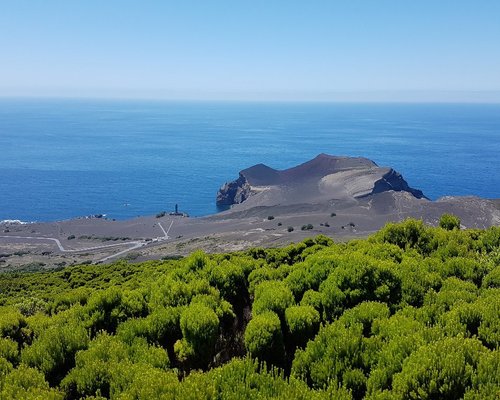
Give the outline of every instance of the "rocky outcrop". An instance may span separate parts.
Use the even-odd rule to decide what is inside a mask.
[[[427,198],[422,191],[417,189],[411,188],[408,184],[404,179],[400,173],[391,168],[380,180],[376,181],[373,189],[371,194],[379,193],[391,190],[396,191],[403,191],[411,193],[415,197],[419,199],[423,198]]]
[[[216,203],[219,206],[227,206],[241,203],[246,200],[250,196],[251,188],[247,181],[245,177],[241,173],[238,179],[234,181],[226,183],[220,188],[217,194]]]
[[[227,183],[220,188],[217,197],[217,205],[227,206],[242,203],[252,197],[251,206],[266,206],[280,204],[316,203],[331,199],[356,199],[388,191],[407,192],[417,199],[426,198],[420,190],[411,188],[401,175],[391,168],[380,167],[374,162],[368,159],[360,157],[343,157],[321,154],[313,159],[300,165],[284,170],[276,170],[263,164],[258,164],[241,171],[237,180]]]

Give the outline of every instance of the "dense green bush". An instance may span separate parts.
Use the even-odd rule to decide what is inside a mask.
[[[17,343],[10,339],[4,338],[0,338],[0,358],[5,360],[12,364],[17,365],[19,360],[19,352]]]
[[[339,385],[349,389],[364,392],[365,378],[360,382],[357,378],[355,383],[351,378],[359,377],[357,371],[363,370],[363,352],[365,348],[362,332],[363,328],[361,324],[353,324],[347,327],[340,323],[334,323],[321,329],[315,339],[309,342],[304,350],[298,350],[293,361],[292,375],[305,381],[314,388],[323,388],[331,383],[335,386]]]
[[[182,344],[184,348],[190,348],[190,351],[184,354],[180,349],[180,343],[177,347],[179,353],[184,355],[182,357],[191,362],[196,366],[202,367],[207,365],[213,356],[215,351],[215,344],[217,339],[219,327],[219,319],[214,311],[210,308],[202,304],[194,303],[185,309],[180,316],[180,325],[183,337]]]
[[[323,294],[314,290],[310,289],[305,292],[301,300],[300,305],[305,306],[311,306],[315,309],[321,314],[323,312],[323,308],[324,298]]]
[[[151,341],[153,343],[161,345],[172,343],[179,338],[181,334],[179,321],[180,319],[180,309],[168,307],[157,309],[150,314],[146,319],[148,331],[148,337]]]
[[[311,399],[441,399],[492,400],[500,396],[500,227],[483,230],[460,229],[455,217],[444,216],[450,222],[434,229],[414,220],[388,225],[368,239],[336,244],[323,235],[278,249],[257,248],[237,253],[208,255],[200,251],[180,260],[150,261],[134,264],[121,261],[105,266],[81,265],[48,272],[0,274],[0,399],[183,399],[268,398]]]
[[[313,338],[316,334],[319,328],[320,320],[319,312],[311,306],[305,305],[300,306],[293,306],[286,309],[285,314],[285,318],[287,327],[294,345],[301,347],[305,346],[308,340]]]
[[[280,364],[284,354],[284,346],[280,320],[274,312],[266,311],[253,317],[246,328],[244,337],[246,348],[251,356],[259,358],[260,360],[269,362],[275,364]]]
[[[472,388],[465,393],[464,400],[491,400],[498,399],[500,394],[500,351],[498,349],[492,352],[483,354],[479,361],[477,372],[472,378],[473,383]]]
[[[432,236],[421,220],[408,219],[402,223],[397,224],[389,223],[375,235],[376,239],[392,244],[396,245],[402,249],[406,250],[411,249],[415,249],[424,254],[429,254],[433,248],[431,248]]]
[[[260,314],[266,311],[274,311],[280,318],[284,317],[285,310],[295,302],[291,291],[283,282],[275,281],[265,281],[258,285],[255,290],[255,299],[253,305],[253,313],[256,315]]]
[[[332,319],[340,314],[346,309],[354,306],[364,301],[378,301],[385,302],[391,306],[397,305],[401,298],[401,280],[389,263],[381,261],[377,262],[365,256],[352,256],[333,271],[321,285],[320,290],[324,295],[324,306],[327,319]]]
[[[447,338],[421,347],[410,355],[403,365],[402,371],[394,376],[393,391],[396,399],[430,399],[435,398],[454,399],[463,397],[465,392],[472,384],[476,369],[481,356],[486,350],[479,341],[471,339],[453,338]]]
[[[485,288],[496,288],[500,289],[500,265],[494,268],[483,278],[482,285]]]
[[[119,323],[129,318],[143,316],[146,312],[146,303],[143,297],[139,291],[132,290],[124,293],[116,288],[110,288],[90,298],[83,310],[86,315],[85,318],[93,336],[99,331],[104,330],[112,333],[115,331]]]
[[[47,400],[61,400],[65,397],[62,393],[57,390],[49,388],[49,384],[46,382],[42,373],[35,369],[24,366],[26,365],[21,364],[18,369],[14,369],[3,378],[0,387],[0,398],[8,400],[22,399],[25,400],[36,400],[40,399]]]
[[[443,214],[440,219],[439,222],[439,226],[442,228],[447,230],[460,229],[460,224],[461,222],[459,218],[453,215],[447,214]]]
[[[24,340],[23,336],[23,329],[26,325],[26,321],[24,317],[18,309],[11,307],[3,307],[0,319],[0,336],[4,338],[9,338],[16,341],[20,343]]]
[[[63,380],[61,384],[62,388],[74,398],[89,396],[115,397],[130,383],[131,373],[136,371],[135,365],[141,369],[149,369],[154,368],[166,371],[169,365],[168,356],[162,348],[149,346],[145,341],[138,338],[131,345],[127,345],[116,338],[105,333],[101,333],[91,342],[88,350],[79,352],[76,356],[76,365]]]
[[[222,297],[233,303],[237,303],[240,299],[246,287],[245,277],[243,269],[240,266],[225,260],[212,269],[210,275],[210,283],[218,289]]]
[[[58,324],[51,326],[42,333],[39,337],[35,339],[32,345],[23,349],[21,356],[22,361],[29,366],[34,367],[43,372],[47,380],[51,383],[58,383],[74,365],[74,358],[77,351],[86,348],[88,341],[88,335],[87,331],[83,326],[72,323]]]

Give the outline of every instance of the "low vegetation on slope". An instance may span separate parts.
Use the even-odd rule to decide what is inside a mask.
[[[399,224],[390,224],[368,239],[339,244],[322,235],[281,249],[252,249],[245,252],[211,255],[199,252],[177,261],[153,261],[136,264],[120,262],[107,266],[77,266],[54,272],[0,275],[0,399],[8,399],[228,399],[233,398],[328,399],[498,399],[500,392],[500,228],[462,231],[458,220],[446,215],[438,228],[425,227],[421,221],[409,220]]]

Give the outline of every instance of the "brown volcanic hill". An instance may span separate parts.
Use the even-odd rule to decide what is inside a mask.
[[[379,167],[376,163],[368,159],[360,157],[344,157],[321,154],[313,159],[297,166],[284,170],[277,170],[263,164],[259,164],[243,170],[239,174],[239,178],[222,186],[217,195],[217,205],[230,205],[244,203],[254,206],[282,204],[315,203],[331,199],[353,199],[387,191],[403,191],[411,194],[418,199],[426,198],[420,190],[411,188],[399,173],[390,168]]]

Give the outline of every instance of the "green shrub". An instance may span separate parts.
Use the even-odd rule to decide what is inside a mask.
[[[176,341],[174,345],[174,351],[178,361],[187,365],[190,363],[194,365],[197,361],[197,355],[191,343],[189,343],[186,339],[182,338],[182,339]]]
[[[301,263],[297,263],[292,270],[285,279],[284,281],[289,289],[291,290],[296,300],[300,299],[306,291],[310,289],[313,284],[312,277],[309,269],[307,265]]]
[[[454,306],[452,310],[442,315],[439,321],[439,323],[448,336],[456,336],[460,335],[464,337],[470,337],[477,334],[482,318],[482,310],[475,304],[462,303],[460,302]]]
[[[218,289],[222,297],[233,303],[237,302],[246,288],[246,282],[244,273],[241,267],[228,261],[224,261],[213,268],[210,274],[210,283]]]
[[[173,399],[180,398],[181,386],[176,373],[172,371],[164,371],[153,368],[146,368],[140,365],[140,367],[131,368],[131,372],[127,370],[123,371],[124,375],[128,378],[128,382],[120,388],[122,393],[116,398],[121,400],[144,399],[144,400],[165,399]]]
[[[23,329],[26,325],[26,321],[24,316],[23,316],[18,309],[11,307],[3,307],[0,311],[0,337],[9,338],[21,344],[24,340]]]
[[[340,314],[347,308],[352,307],[364,301],[377,301],[384,302],[391,306],[399,303],[401,296],[401,280],[390,266],[381,262],[376,263],[365,257],[352,257],[343,263],[342,267],[335,269],[321,285],[320,290],[324,295],[324,304],[326,316],[331,319]]]
[[[189,271],[195,271],[200,270],[207,266],[209,262],[209,258],[207,256],[203,251],[199,250],[194,252],[191,255],[185,259],[185,264]]]
[[[33,315],[38,312],[43,312],[47,309],[47,304],[44,300],[34,297],[29,297],[24,299],[19,303],[15,305],[24,316],[29,316]]]
[[[161,345],[172,344],[181,337],[180,322],[180,309],[168,307],[169,308],[161,308],[156,310],[146,318],[146,322],[148,329],[149,339],[154,343]]]
[[[390,310],[386,304],[377,302],[364,302],[344,312],[337,322],[343,323],[349,326],[355,324],[361,324],[363,328],[363,335],[369,338],[372,334],[372,326],[375,320],[386,320],[390,314]]]
[[[454,277],[450,277],[443,281],[441,288],[437,293],[431,290],[426,294],[424,301],[424,306],[430,306],[436,313],[441,314],[444,312],[449,311],[453,306],[459,302],[472,303],[477,299],[478,293],[478,288],[473,283],[464,281]]]
[[[59,293],[53,296],[53,300],[48,303],[47,308],[47,312],[53,315],[65,310],[69,309],[72,305],[76,304],[85,305],[90,295],[90,291],[89,288],[81,287],[76,289],[66,292]]]
[[[281,364],[283,359],[284,351],[284,347],[280,319],[274,312],[266,311],[258,315],[255,315],[248,324],[244,336],[245,346],[248,352],[252,357],[256,357],[260,360],[275,364]]]
[[[420,260],[412,258],[404,258],[401,263],[399,269],[399,275],[401,279],[402,299],[401,299],[404,304],[411,305],[417,307],[421,307],[424,301],[426,294],[431,290],[438,290],[442,284],[442,277],[437,271],[437,267],[429,267],[428,264]]]
[[[483,232],[480,239],[482,245],[481,248],[487,253],[493,252],[494,250],[498,250],[500,246],[500,227],[496,226],[493,226]]]
[[[324,300],[323,298],[323,294],[314,290],[310,289],[305,292],[300,302],[301,307],[302,306],[311,306],[315,309],[321,314],[323,311],[323,304]]]
[[[146,339],[152,343],[148,321],[144,318],[133,318],[125,321],[119,325],[116,332],[116,336],[122,341],[129,344],[133,342],[136,338],[141,337]]]
[[[310,306],[293,306],[286,309],[285,314],[285,318],[287,327],[294,345],[300,347],[304,347],[308,340],[313,339],[319,329],[320,319],[319,311]]]
[[[253,313],[256,315],[260,314],[266,311],[274,311],[280,318],[284,317],[285,309],[293,305],[294,301],[293,295],[289,288],[282,282],[276,281],[266,281],[259,284],[255,289],[255,299],[253,305]]]
[[[392,244],[396,245],[404,250],[415,249],[423,254],[429,254],[432,250],[431,244],[432,240],[432,235],[428,229],[424,225],[422,220],[407,219],[402,223],[397,224],[391,223],[386,224],[375,236],[376,239]]]
[[[152,286],[149,303],[151,308],[164,307],[187,306],[195,295],[200,294],[208,294],[212,290],[207,279],[191,279],[189,284],[177,279],[171,275],[166,275],[157,280]],[[185,259],[180,262],[183,262],[187,259]],[[192,259],[190,263],[194,262]]]
[[[9,361],[2,357],[0,357],[0,392],[1,394],[1,389],[4,378],[7,375],[13,370],[13,365]]]
[[[0,338],[0,357],[6,360],[12,364],[17,365],[19,358],[18,344],[10,339]]]
[[[86,348],[89,340],[87,331],[84,327],[73,322],[59,325],[52,325],[47,329],[35,340],[31,346],[24,348],[21,354],[22,361],[30,367],[34,367],[43,372],[47,380],[52,384],[58,383],[74,365],[74,357],[77,351]]]
[[[417,321],[410,317],[403,315],[405,313],[399,313],[387,319],[373,319],[371,331],[373,338],[365,340],[365,344],[371,344],[378,343],[365,355],[366,361],[371,367],[370,374],[367,381],[368,398],[376,398],[387,390],[391,390],[392,384],[393,376],[402,370],[403,364],[409,355],[417,349],[426,343],[425,335],[428,334],[425,324]]]
[[[491,400],[498,399],[500,392],[500,350],[498,350],[484,354],[481,358],[478,365],[476,374],[473,378],[473,388],[465,393],[464,400]]]
[[[490,289],[489,291],[483,292],[483,296],[477,303],[472,305],[476,307],[480,313],[480,324],[477,330],[478,337],[484,345],[492,349],[496,349],[500,348],[500,289]]]
[[[287,229],[288,232],[293,232],[294,231],[294,227],[292,226],[288,226]]]
[[[84,309],[86,324],[91,330],[92,337],[101,330],[114,333],[119,323],[129,318],[144,316],[147,309],[147,305],[142,294],[138,291],[127,291],[123,292],[117,288],[109,288],[90,297],[87,304]]]
[[[289,266],[283,266],[279,268],[273,268],[266,266],[267,267],[258,268],[254,269],[248,276],[249,288],[249,293],[254,294],[257,286],[264,282],[269,281],[276,281],[281,280],[287,276],[290,270]]]
[[[214,354],[216,341],[218,336],[219,326],[219,319],[214,311],[205,305],[201,304],[192,304],[181,313],[180,320],[180,325],[183,338],[192,349],[196,357],[192,361],[195,365],[204,366],[209,363]]]
[[[410,355],[403,365],[402,371],[394,376],[393,389],[396,399],[424,399],[441,398],[445,399],[462,398],[466,390],[471,386],[479,360],[486,350],[477,339],[446,338],[444,339],[421,347]]]
[[[461,222],[459,218],[453,215],[449,214],[443,214],[440,218],[439,222],[439,226],[444,229],[447,230],[460,229],[460,226]]]
[[[440,273],[444,278],[449,277],[455,277],[464,280],[472,281],[476,286],[480,286],[484,276],[488,275],[489,269],[489,264],[476,260],[464,257],[454,257],[446,260],[442,265]]]
[[[320,234],[321,235],[317,235],[314,239],[315,243],[321,246],[329,246],[333,245],[333,240],[330,238],[324,235]]]
[[[22,365],[17,369],[15,369],[5,376],[4,380],[0,386],[0,398],[8,400],[14,399],[33,400],[41,399],[46,400],[61,400],[64,398],[63,394],[55,389],[51,389],[45,380],[43,374],[38,371],[38,370]]]
[[[295,379],[286,379],[282,371],[272,368],[267,368],[254,359],[235,359],[230,362],[209,372],[206,377],[194,374],[185,380],[182,385],[187,384],[180,393],[193,393],[196,389],[198,394],[201,388],[207,388],[203,392],[204,398],[211,398],[215,392],[221,398],[234,398],[255,400],[260,399],[281,399],[314,400],[326,399],[345,400],[353,400],[347,391],[333,387],[328,391],[318,391],[312,390],[302,381]]]
[[[315,339],[309,342],[304,350],[298,350],[295,355],[292,366],[292,376],[306,381],[308,385],[314,388],[320,388],[327,387],[331,382],[334,386],[338,384],[342,386],[345,374],[349,374],[358,369],[363,369],[363,355],[364,347],[362,331],[363,329],[361,324],[354,324],[348,327],[338,323],[334,323],[325,327],[321,328]]]
[[[500,289],[500,265],[494,268],[483,278],[482,285],[483,288],[496,288]]]
[[[127,345],[115,337],[104,333],[99,335],[90,344],[88,350],[79,352],[76,356],[76,366],[62,381],[61,386],[70,398],[78,398],[88,396],[101,396],[114,398],[133,381],[133,377],[139,370],[147,370],[154,368],[165,371],[169,365],[168,356],[163,349],[152,346],[148,346],[144,339],[137,339],[131,345]]]

